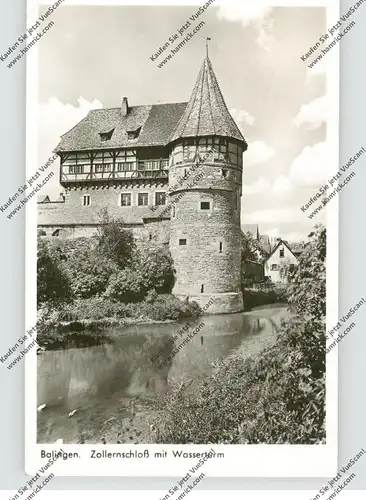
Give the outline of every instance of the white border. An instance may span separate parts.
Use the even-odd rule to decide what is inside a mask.
[[[149,449],[151,454],[161,450],[182,449],[193,452],[204,451],[211,449],[225,453],[225,460],[208,460],[202,469],[206,476],[223,477],[324,477],[336,475],[337,466],[337,403],[338,349],[334,348],[327,357],[326,410],[327,443],[323,445],[194,445],[61,445],[66,452],[78,452],[82,459],[64,461],[58,460],[52,467],[53,474],[63,476],[167,476],[180,477],[185,475],[191,466],[197,464],[197,459],[155,460],[151,458],[144,460],[99,459],[95,460],[89,458],[90,449],[114,451],[141,450]],[[58,445],[36,445],[37,360],[34,349],[25,358],[25,468],[27,474],[32,475],[47,461],[40,458],[40,449],[54,450]],[[27,150],[26,173],[28,179],[38,167],[38,43],[27,54]],[[338,197],[327,204],[327,331],[338,322]],[[26,207],[26,331],[36,323],[36,277],[37,213],[36,200],[31,198]],[[334,174],[339,168],[338,137],[339,111],[339,43],[326,55],[327,75],[328,103],[332,118],[328,122],[327,137],[329,162],[334,166]],[[255,3],[277,6],[327,6],[327,26],[332,26],[340,17],[338,0],[268,0]],[[105,2],[92,0],[66,0],[58,9],[66,5],[115,5],[130,4],[181,5],[183,1],[175,0],[145,1],[109,0]],[[28,26],[37,16],[37,0],[28,0]],[[183,4],[204,5],[203,0],[187,0]],[[52,0],[40,0],[38,4],[53,4]],[[225,0],[216,0],[216,5]]]

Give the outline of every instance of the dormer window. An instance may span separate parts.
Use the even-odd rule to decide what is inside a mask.
[[[129,140],[137,139],[138,138],[140,133],[141,127],[139,127],[139,128],[135,130],[127,131],[128,139]]]
[[[101,142],[105,142],[111,139],[114,129],[114,128],[107,131],[103,131],[99,132],[99,134]]]

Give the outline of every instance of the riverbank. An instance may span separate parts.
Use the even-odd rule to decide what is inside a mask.
[[[147,324],[151,325],[169,323],[176,321],[187,319],[191,320],[200,316],[202,312],[199,306],[194,302],[187,303],[172,295],[158,294],[151,292],[144,301],[127,304],[100,297],[95,297],[88,299],[81,299],[56,307],[45,306],[38,309],[37,336],[37,342],[44,349],[56,349],[74,347],[82,347],[99,345],[112,339],[101,332],[117,326],[120,333],[125,328],[135,325]]]
[[[256,345],[261,343],[261,338],[276,337],[272,319],[286,314],[286,308],[271,306],[267,309],[228,315],[205,316],[205,328],[161,370],[151,359],[181,326],[182,322],[168,322],[149,325],[142,323],[129,326],[123,329],[111,327],[100,332],[109,341],[91,347],[48,350],[38,355],[38,405],[47,404],[38,415],[38,442],[51,443],[61,438],[64,443],[105,443],[109,444],[130,443],[156,443],[158,423],[165,415],[160,406],[169,393],[180,387],[182,390],[195,391],[198,384],[212,373],[212,362],[225,358],[240,349],[249,353],[254,353]],[[67,416],[76,409],[72,417]]]

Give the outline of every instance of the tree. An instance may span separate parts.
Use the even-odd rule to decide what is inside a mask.
[[[142,277],[142,287],[144,291],[155,290],[156,292],[161,294],[170,293],[173,287],[174,283],[173,261],[169,249],[166,247],[160,247],[151,242],[143,245],[140,245],[136,254],[135,268],[139,269]]]
[[[289,277],[289,285],[288,289],[289,303],[293,310],[298,314],[306,318],[311,318],[316,321],[325,321],[326,309],[326,231],[325,227],[321,225],[317,225],[308,237],[308,241],[305,245],[304,250],[299,257],[298,265],[294,271]]]
[[[275,344],[263,350],[257,357],[246,357],[236,353],[218,364],[211,376],[199,383],[194,393],[171,392],[163,404],[158,427],[158,442],[179,444],[192,443],[256,444],[260,443],[273,444],[315,444],[325,441],[325,280],[326,232],[324,226],[317,226],[311,234],[290,284],[290,302],[295,315],[282,323]]]
[[[108,283],[108,286],[105,292],[104,297],[125,303],[130,303],[137,302],[143,298],[144,292],[142,284],[143,278],[140,272],[130,268],[124,268],[111,276]]]
[[[133,234],[131,230],[126,228],[122,218],[113,218],[108,213],[108,209],[106,208],[101,211],[101,219],[95,237],[97,241],[99,252],[110,258],[122,269],[130,265],[132,260],[135,249],[135,244]]]
[[[244,233],[242,230],[241,235],[241,258],[242,262],[245,261],[259,262],[261,258],[262,253],[260,245],[258,241],[254,239],[250,232]]]
[[[48,243],[42,239],[38,238],[37,259],[37,305],[39,306],[47,303],[50,305],[70,300],[72,294],[69,280],[67,274],[60,266],[55,253]]]
[[[118,265],[111,259],[97,249],[89,246],[84,246],[77,251],[72,253],[60,264],[67,274],[69,278],[71,288],[75,297],[80,298],[89,298],[95,296],[101,295],[105,292],[110,276],[118,271]]]

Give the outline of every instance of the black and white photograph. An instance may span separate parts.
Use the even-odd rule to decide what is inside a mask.
[[[341,168],[338,163],[338,35],[353,30],[352,16],[340,21],[337,4],[294,2],[285,5],[230,0],[183,3],[76,2],[59,0],[51,4],[30,2],[29,16],[34,16],[27,42],[27,180],[24,200],[9,200],[6,216],[10,219],[27,210],[27,336],[33,339],[26,360],[26,407],[28,412],[26,462],[28,469],[52,457],[61,458],[54,467],[62,475],[116,475],[145,473],[173,475],[203,456],[202,472],[213,475],[302,476],[324,477],[336,461],[337,401],[337,324],[352,330],[352,313],[340,320],[337,309],[338,271],[338,193],[352,182],[363,147]],[[9,65],[16,65],[19,51],[17,47],[7,55]],[[248,463],[245,470],[240,466],[243,456]],[[38,33],[34,47],[28,39]]]

